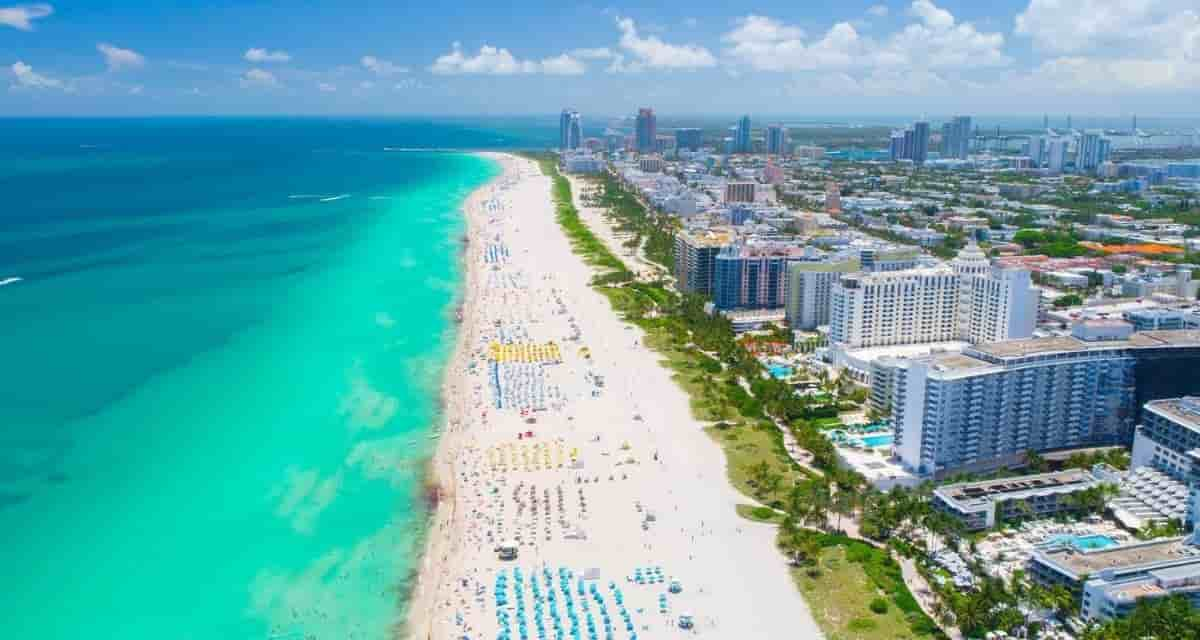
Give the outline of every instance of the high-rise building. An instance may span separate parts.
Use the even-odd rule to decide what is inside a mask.
[[[656,117],[652,108],[640,108],[636,120],[636,150],[640,153],[651,153],[655,151],[657,138]]]
[[[1047,149],[1047,138],[1044,136],[1032,136],[1029,140],[1027,154],[1030,159],[1030,163],[1033,168],[1040,168],[1044,166]]]
[[[1067,139],[1059,137],[1051,139],[1047,145],[1047,156],[1045,164],[1046,168],[1052,171],[1061,173],[1065,168],[1068,155],[1068,149],[1069,143]]]
[[[734,132],[734,153],[753,153],[753,148],[751,133],[751,121],[750,116],[746,115],[739,119]]]
[[[788,293],[788,263],[794,259],[786,249],[774,247],[756,247],[733,245],[723,249],[717,256],[715,263],[714,293],[713,297],[715,307],[721,310],[756,309],[775,309],[785,307]]]
[[[928,147],[930,135],[930,126],[928,122],[923,121],[919,121],[913,124],[913,131],[914,145],[911,158],[915,164],[922,164],[927,160],[928,154]]]
[[[683,231],[677,234],[675,240],[675,269],[676,285],[680,291],[700,294],[706,296],[712,296],[717,256],[723,248],[731,244],[730,234],[710,231]]]
[[[1195,331],[1158,331],[1123,335],[1120,339],[1089,341],[1060,336],[999,342],[969,347],[961,353],[944,353],[916,358],[877,360],[873,366],[872,400],[880,399],[890,411],[896,429],[895,450],[904,465],[917,473],[939,476],[961,472],[981,472],[1023,464],[1027,452],[1130,443],[1141,405],[1155,399],[1180,396],[1200,391],[1200,379],[1183,373],[1200,365],[1200,334]]]
[[[698,128],[681,128],[675,130],[676,144],[678,150],[697,151],[702,147],[702,130]]]
[[[831,293],[830,340],[848,349],[871,347],[961,341],[979,343],[1030,337],[1036,324],[1038,296],[1027,270],[993,267],[979,248],[970,243],[949,266],[849,275],[834,285]]]
[[[766,136],[767,153],[775,155],[784,155],[788,153],[788,130],[781,124],[772,124],[767,127]]]
[[[569,109],[564,109],[560,116],[560,143],[559,148],[563,151],[579,149],[582,145],[583,138],[582,131],[581,116],[577,111]]]
[[[943,126],[943,138],[942,142],[943,156],[949,158],[965,159],[969,157],[971,134],[971,118],[967,116],[957,116]]]
[[[1090,131],[1084,133],[1079,139],[1076,157],[1076,168],[1081,171],[1094,172],[1108,159],[1110,144],[1108,140],[1102,137],[1099,131]]]
[[[1200,397],[1184,397],[1155,400],[1146,403],[1142,412],[1141,424],[1136,428],[1131,457],[1131,468],[1150,467],[1180,481],[1187,481],[1193,465],[1189,452],[1200,447]]]
[[[906,147],[906,138],[904,130],[895,130],[891,132],[889,146],[889,160],[894,161],[892,162],[910,158],[909,153]]]
[[[833,262],[792,262],[788,268],[789,283],[786,310],[786,318],[791,329],[812,330],[819,326],[829,324],[830,304],[830,294],[834,283],[846,275],[860,270],[860,262],[856,259],[845,259]]]
[[[916,164],[922,164],[927,160],[930,129],[929,122],[919,121],[904,130],[892,132],[889,145],[889,159],[893,161],[902,160],[910,160]]]

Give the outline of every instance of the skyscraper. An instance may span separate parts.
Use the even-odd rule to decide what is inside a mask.
[[[1029,139],[1029,144],[1027,154],[1029,156],[1031,167],[1036,168],[1040,168],[1044,166],[1047,149],[1047,138],[1044,136],[1034,136]]]
[[[969,156],[971,134],[971,118],[967,116],[957,116],[944,125],[942,130],[943,140],[943,157],[965,159]]]
[[[637,116],[636,125],[636,147],[638,152],[643,153],[650,153],[655,150],[656,140],[656,117],[652,108],[640,108]]]
[[[1057,172],[1062,172],[1066,164],[1068,143],[1066,138],[1054,138],[1049,140],[1046,149],[1047,156],[1045,166],[1052,171]]]
[[[751,121],[750,116],[746,115],[738,120],[734,137],[734,153],[753,153],[753,148],[751,138]]]
[[[930,126],[928,122],[923,121],[919,121],[913,124],[913,138],[912,159],[915,164],[922,164],[926,161],[928,154],[928,145],[930,134]]]
[[[675,131],[677,149],[681,150],[698,151],[702,145],[702,130],[698,128],[680,128]]]
[[[889,151],[889,160],[896,161],[908,158],[905,146],[905,132],[900,130],[895,130],[890,134]]]
[[[1087,131],[1080,137],[1076,157],[1076,168],[1081,171],[1095,171],[1107,160],[1109,152],[1109,141],[1101,136],[1099,131]]]
[[[787,154],[788,148],[787,129],[781,124],[773,124],[768,126],[766,134],[767,154],[782,155]]]
[[[560,116],[560,150],[564,151],[577,149],[581,147],[582,143],[582,135],[581,116],[577,111],[569,109],[564,109]]]
[[[901,131],[892,131],[889,147],[889,158],[894,161],[905,159],[910,160],[916,164],[923,164],[927,158],[930,127],[928,122],[918,121],[911,126]]]

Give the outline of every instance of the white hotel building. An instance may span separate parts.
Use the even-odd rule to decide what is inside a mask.
[[[1027,270],[993,267],[984,253],[972,244],[965,248],[950,266],[849,275],[833,285],[830,307],[830,340],[845,349],[951,342],[983,343],[1030,337],[1036,324],[1038,296]]]

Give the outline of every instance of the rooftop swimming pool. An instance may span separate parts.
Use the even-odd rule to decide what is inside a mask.
[[[1079,536],[1066,534],[1062,534],[1053,537],[1046,541],[1045,545],[1069,545],[1081,551],[1086,551],[1103,549],[1118,545],[1117,541],[1107,535],[1097,534]]]

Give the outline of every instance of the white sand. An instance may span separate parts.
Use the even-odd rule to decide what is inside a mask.
[[[727,483],[723,453],[691,415],[687,397],[641,341],[641,331],[620,321],[605,298],[587,286],[594,272],[574,255],[554,216],[549,181],[530,160],[495,154],[506,175],[469,198],[468,290],[459,347],[446,379],[448,429],[434,463],[435,476],[444,488],[412,606],[407,638],[497,638],[500,630],[493,594],[497,571],[507,570],[512,639],[520,638],[514,605],[513,568],[526,574],[549,567],[564,629],[570,629],[558,575],[560,567],[574,572],[569,588],[582,625],[584,614],[575,582],[584,571],[598,570],[596,583],[614,623],[613,638],[629,638],[609,584],[620,588],[638,639],[675,637],[692,633],[713,638],[817,638],[822,637],[774,545],[775,528],[740,519],[734,505],[749,502]],[[519,341],[554,342],[561,348],[562,363],[541,366],[545,409],[523,415],[517,409],[497,408],[489,379],[488,344],[502,333]],[[495,447],[517,454],[550,451],[549,469],[519,462],[501,471]],[[637,568],[658,566],[666,578],[662,584],[638,585],[627,580]],[[494,546],[520,533],[522,543],[517,561],[499,561]],[[526,581],[523,598],[529,638],[538,638],[533,594]],[[659,598],[673,579],[682,583],[682,593],[667,595],[667,613],[660,613]],[[679,614],[693,613],[697,627],[690,633],[677,628]],[[507,259],[485,263],[488,246],[507,252]],[[547,638],[555,638],[548,602],[543,610]],[[533,387],[526,384],[508,397],[530,397]],[[600,626],[599,608],[589,595],[590,612]],[[571,468],[570,451],[577,450],[581,468]],[[566,535],[577,530],[587,533],[583,541]],[[603,376],[604,387],[594,385],[594,375]],[[534,517],[531,488],[537,500]],[[527,430],[535,436],[518,439]]]

